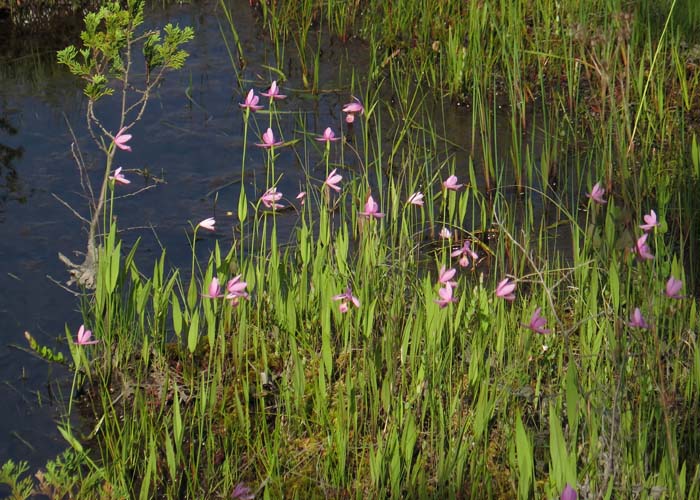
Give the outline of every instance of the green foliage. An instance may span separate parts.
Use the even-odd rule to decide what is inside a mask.
[[[143,41],[142,50],[148,70],[160,68],[161,72],[170,69],[180,69],[189,55],[179,47],[193,39],[194,33],[191,27],[182,28],[169,24],[165,26],[163,35],[158,31],[150,31],[137,35],[137,29],[143,22],[143,11],[145,2],[138,0],[130,0],[125,7],[117,1],[104,4],[98,12],[89,13],[84,17],[85,28],[81,34],[82,47],[69,46],[57,53],[58,63],[67,65],[72,74],[80,77],[86,81],[84,93],[93,101],[114,93],[115,89],[110,83],[113,79],[120,80],[125,84],[131,62],[130,57],[133,50],[133,45]],[[146,83],[149,83],[151,75],[150,71],[146,74]]]
[[[28,466],[26,462],[22,462],[16,463],[11,460],[7,460],[0,469],[0,484],[5,484],[10,487],[11,491],[9,499],[16,500],[23,500],[27,498],[31,495],[33,487],[31,478],[27,477],[21,478],[22,475],[27,472]]]

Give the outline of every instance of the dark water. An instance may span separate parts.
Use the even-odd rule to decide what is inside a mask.
[[[72,20],[58,38],[18,38],[0,31],[0,257],[0,398],[5,404],[0,416],[0,459],[28,460],[34,470],[67,447],[54,425],[65,415],[59,399],[70,391],[70,374],[59,366],[51,366],[26,351],[22,332],[29,331],[38,341],[67,353],[64,329],[66,325],[74,332],[82,321],[76,298],[49,279],[65,282],[68,276],[56,253],[71,255],[85,248],[85,229],[74,215],[55,198],[54,194],[86,216],[87,204],[80,187],[77,168],[69,150],[72,140],[67,123],[72,126],[92,174],[97,178],[102,173],[101,161],[85,130],[85,101],[75,78],[54,63],[54,51],[79,39]],[[244,126],[239,105],[248,89],[266,90],[274,76],[264,65],[278,66],[288,77],[282,90],[290,96],[278,108],[295,112],[279,115],[279,125],[272,128],[286,139],[303,138],[303,128],[320,133],[329,125],[338,133],[343,129],[341,106],[350,99],[349,81],[353,71],[363,86],[368,62],[366,47],[358,41],[325,40],[321,68],[321,92],[316,96],[304,90],[293,43],[289,45],[279,64],[247,1],[234,1],[232,9],[248,64],[240,74],[245,86],[241,89],[220,32],[229,32],[223,17],[219,17],[217,2],[175,5],[147,15],[147,24],[156,26],[171,22],[195,27],[196,39],[186,47],[191,55],[183,70],[169,75],[153,97],[143,120],[131,130],[133,154],[118,152],[116,164],[122,166],[133,184],[117,189],[126,195],[154,184],[135,170],[145,170],[167,181],[137,195],[116,200],[115,210],[126,246],[141,238],[138,259],[146,275],[164,245],[170,265],[188,264],[191,254],[187,239],[190,224],[214,215],[218,222],[217,238],[227,246],[234,220],[227,212],[235,212],[238,199]],[[308,147],[282,148],[275,167],[283,176],[277,188],[293,200],[308,168],[311,177],[322,179],[325,173],[315,141],[308,141]],[[466,180],[471,129],[471,111],[437,101],[433,108],[454,143],[455,174]],[[265,152],[248,147],[246,190],[249,200],[257,199],[265,189]],[[107,99],[98,107],[106,125],[116,131],[116,101]],[[494,129],[494,141],[504,153],[509,150],[510,132],[505,125]],[[293,212],[281,214],[278,220],[284,236],[297,220]],[[542,138],[526,137],[537,153]],[[357,165],[350,155],[344,159],[350,172]],[[267,116],[258,115],[261,130],[267,128]],[[260,137],[254,126],[249,139]]]

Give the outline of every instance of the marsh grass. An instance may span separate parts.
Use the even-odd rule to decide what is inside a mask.
[[[190,271],[167,269],[165,252],[149,272],[136,266],[137,244],[125,255],[113,225],[101,246],[95,294],[84,301],[85,322],[101,342],[95,346],[71,346],[78,389],[69,401],[94,424],[87,436],[65,423],[61,429],[80,465],[81,480],[70,490],[86,498],[229,498],[241,482],[262,498],[435,498],[555,498],[570,484],[582,498],[696,498],[700,493],[699,441],[700,357],[696,299],[697,197],[700,157],[692,108],[697,102],[697,74],[674,26],[651,31],[624,2],[602,2],[326,2],[303,1],[300,9],[287,2],[257,2],[262,27],[270,36],[280,68],[284,51],[296,46],[307,88],[316,91],[321,36],[360,36],[370,41],[370,78],[354,83],[347,93],[360,96],[366,111],[343,129],[344,140],[327,146],[312,139],[323,130],[309,130],[304,112],[299,110],[295,132],[281,130],[274,110],[296,113],[279,100],[269,114],[241,113],[245,129],[242,180],[252,142],[270,125],[289,142],[268,154],[265,189],[276,184],[276,155],[294,155],[304,163],[305,204],[284,193],[294,211],[268,210],[241,190],[233,247],[221,249],[215,240],[208,261],[195,260],[195,245],[218,237],[199,228],[188,235],[194,253]],[[444,91],[469,104],[472,128],[464,143],[455,144],[440,113],[424,112],[432,98],[429,90]],[[204,297],[214,276],[221,284],[240,274],[251,297],[237,301]],[[662,222],[648,237],[654,260],[642,260],[631,251],[642,232],[637,225],[652,208]],[[454,304],[437,305],[440,267],[457,268]],[[245,83],[244,55],[231,16],[222,17],[222,35],[233,36],[238,82]],[[450,254],[467,239],[480,257],[463,269]],[[495,284],[507,276],[518,284],[513,303],[495,296]],[[551,332],[542,336],[524,327],[539,306]],[[386,217],[377,220],[359,215],[370,193]],[[669,275],[684,281],[681,300],[663,294]],[[601,181],[608,204],[599,205],[582,195]],[[361,305],[342,312],[337,296],[349,288]],[[322,181],[335,167],[343,177],[339,194]],[[510,141],[506,151],[494,140],[505,115]],[[639,306],[649,329],[630,327],[630,314]],[[17,484],[23,470],[13,464],[4,471],[3,481]],[[457,192],[444,189],[441,182],[454,173],[464,186]],[[295,228],[290,242],[277,239],[282,219]],[[426,196],[423,208],[406,202],[416,190]],[[437,236],[442,227],[452,230],[450,241]]]

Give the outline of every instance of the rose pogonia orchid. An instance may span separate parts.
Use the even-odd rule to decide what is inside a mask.
[[[531,330],[536,333],[541,334],[548,334],[551,330],[545,328],[547,321],[544,317],[541,316],[541,308],[537,307],[533,313],[528,324],[522,324],[522,326]]]
[[[458,178],[454,175],[450,175],[442,184],[444,189],[447,190],[452,190],[456,191],[464,185],[462,184],[458,184]]]
[[[250,89],[245,99],[244,103],[239,103],[239,107],[250,110],[252,113],[258,110],[263,109],[264,106],[258,105],[259,97],[255,95],[254,90]]]
[[[369,218],[373,217],[376,218],[380,218],[384,217],[384,213],[379,212],[379,207],[370,194],[368,197],[367,201],[364,206],[364,211],[358,212],[361,216]]]
[[[360,302],[358,298],[352,294],[352,291],[349,285],[344,293],[333,296],[332,300],[336,301],[341,300],[339,307],[340,312],[343,313],[347,312],[349,308],[349,304],[352,303],[356,308],[360,308]]]
[[[130,152],[132,151],[131,147],[126,144],[132,137],[132,135],[124,133],[126,129],[125,127],[120,129],[114,138],[114,143],[117,148]]]
[[[256,146],[264,148],[270,148],[282,145],[284,141],[275,141],[275,137],[271,128],[268,128],[264,134],[263,132],[262,139],[263,143],[255,143]]]
[[[654,259],[654,255],[651,252],[650,248],[646,242],[649,233],[644,233],[641,237],[637,239],[634,250],[637,255],[643,260],[650,260]]]
[[[576,490],[567,483],[564,489],[561,494],[560,499],[561,500],[577,500],[577,494]]]
[[[299,193],[298,194],[296,197],[297,200],[299,200],[301,205],[304,205],[306,196],[308,194],[304,191],[303,191]]]
[[[209,285],[207,294],[202,294],[203,297],[213,299],[220,298],[224,296],[221,292],[221,289],[219,281],[217,277],[213,277]]]
[[[264,206],[270,209],[274,209],[283,208],[284,206],[277,203],[283,196],[282,192],[277,192],[276,187],[272,187],[267,190],[261,197],[260,199]]]
[[[643,316],[642,315],[641,310],[637,307],[630,316],[630,320],[628,324],[631,327],[635,328],[648,329],[648,325]]]
[[[364,108],[361,102],[355,97],[353,97],[353,101],[345,105],[341,110],[346,113],[345,121],[350,124],[354,122],[356,114],[362,115],[364,112]]]
[[[605,190],[598,181],[593,187],[590,193],[587,193],[586,196],[595,202],[599,204],[604,204],[608,202],[603,197],[605,193]]]
[[[210,231],[215,231],[215,219],[211,217],[210,217],[199,222],[197,226]]]
[[[76,338],[76,344],[81,345],[90,345],[95,344],[99,342],[98,340],[90,340],[92,336],[91,330],[85,329],[84,325],[81,324],[77,333]]]
[[[341,139],[340,137],[336,137],[334,131],[329,127],[327,127],[324,131],[322,135],[314,138],[316,141],[329,143],[332,142],[337,141]]]
[[[471,258],[475,263],[478,258],[478,254],[471,249],[471,244],[469,240],[465,240],[462,247],[458,249],[451,252],[451,256],[454,257],[461,256],[459,262],[460,266],[465,267],[469,266],[469,258]]]
[[[452,286],[448,283],[442,288],[438,290],[439,299],[434,299],[434,302],[438,304],[440,308],[444,308],[451,303],[456,303],[457,301],[456,297],[453,296],[453,290]]]
[[[423,206],[424,204],[424,199],[423,201],[424,195],[420,192],[416,192],[409,196],[409,197],[407,201],[408,204],[412,204],[418,206]]]
[[[122,167],[118,167],[114,172],[112,176],[111,174],[108,178],[113,180],[117,183],[127,185],[131,183],[131,181],[126,178],[121,172],[122,171]]]
[[[501,281],[497,285],[495,293],[497,297],[502,298],[508,301],[514,301],[515,297],[515,293],[514,292],[516,288],[516,283],[511,282],[509,278],[506,278]]]
[[[457,271],[453,268],[448,269],[444,266],[442,266],[439,272],[438,283],[442,285],[448,285],[452,287],[457,287],[457,282],[453,280],[453,279]]]
[[[683,286],[683,282],[671,275],[668,280],[666,284],[665,290],[665,294],[670,298],[677,299],[681,299],[685,297],[679,294]]]
[[[225,297],[227,300],[231,300],[231,305],[235,307],[238,305],[240,298],[248,298],[249,294],[246,292],[247,282],[241,280],[241,275],[239,274],[227,282],[226,288],[228,292]]]
[[[342,176],[336,173],[337,169],[333,169],[329,174],[327,178],[324,182],[324,185],[331,189],[336,190],[334,191],[339,192],[342,190],[338,184],[342,180]]]
[[[231,495],[231,498],[237,500],[254,500],[255,495],[248,486],[243,483],[238,483],[235,487]]]
[[[276,80],[272,82],[272,84],[267,92],[261,92],[261,96],[262,95],[271,99],[272,100],[279,100],[284,99],[288,96],[278,93],[280,92]]]
[[[659,225],[655,211],[651,210],[649,214],[644,215],[643,218],[645,223],[639,226],[642,229],[646,232],[648,232],[652,230]]]
[[[452,237],[452,233],[451,232],[448,228],[444,227],[443,227],[440,232],[439,235],[442,239],[449,239]]]

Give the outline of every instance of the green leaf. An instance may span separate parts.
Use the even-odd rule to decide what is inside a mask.
[[[192,313],[191,321],[188,333],[188,348],[191,353],[195,351],[198,343],[199,337],[199,311],[195,309]]]

